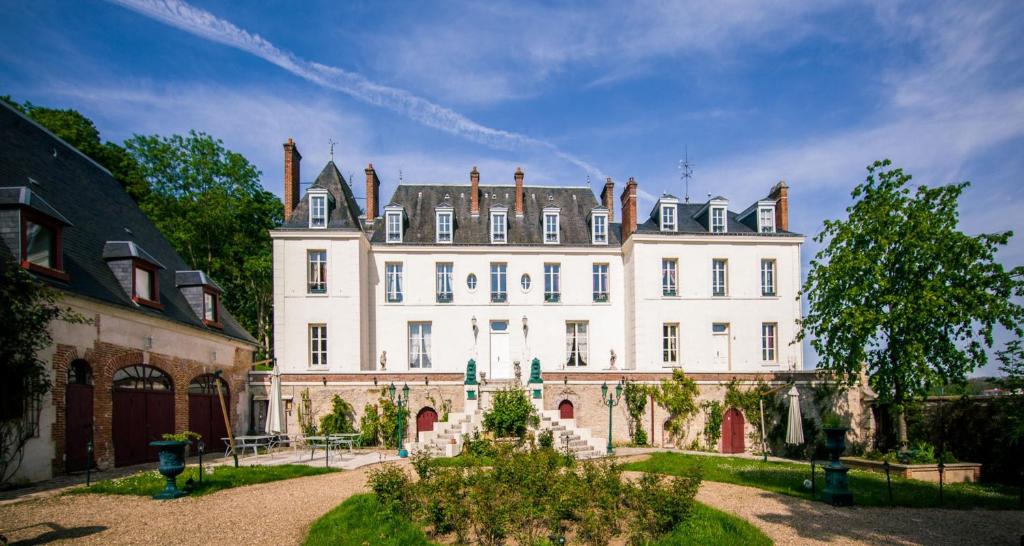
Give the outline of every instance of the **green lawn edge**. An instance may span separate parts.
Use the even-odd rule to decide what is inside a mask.
[[[254,466],[235,467],[231,466],[217,466],[210,470],[204,472],[203,483],[198,485],[199,470],[197,465],[190,465],[177,479],[178,488],[184,488],[186,482],[190,477],[197,483],[189,496],[201,496],[210,494],[220,490],[303,477],[320,475],[340,471],[337,469],[299,465]],[[153,470],[116,478],[99,481],[88,487],[82,486],[68,490],[65,494],[91,494],[151,496],[163,490],[166,480],[157,471]]]
[[[628,470],[687,476],[699,472],[705,481],[720,482],[746,486],[805,499],[819,501],[824,481],[823,471],[819,465],[816,471],[817,496],[812,499],[811,492],[803,487],[803,481],[811,478],[810,465],[805,464],[755,460],[743,458],[661,452],[655,452],[648,460],[625,463],[622,468]],[[893,506],[919,508],[974,509],[978,508],[1006,510],[1021,509],[1017,488],[1000,485],[970,483],[946,484],[943,489],[943,501],[940,505],[938,484],[892,476]],[[885,474],[861,470],[851,470],[848,475],[855,505],[870,507],[890,507]]]

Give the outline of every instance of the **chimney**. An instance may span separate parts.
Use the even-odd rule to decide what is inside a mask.
[[[780,181],[773,186],[767,198],[772,199],[776,201],[776,214],[775,225],[777,230],[788,231],[788,187],[784,181]]]
[[[480,211],[479,202],[479,184],[480,176],[476,166],[474,166],[470,174],[471,182],[471,216],[479,216]]]
[[[524,178],[524,174],[521,167],[517,167],[516,171],[514,175],[515,181],[515,213],[517,217],[522,217],[524,214],[524,190],[523,186]]]
[[[287,142],[283,145],[284,151],[284,219],[286,223],[289,220],[300,199],[300,166],[301,156],[292,138],[289,138]]]
[[[622,241],[624,242],[636,231],[637,223],[637,183],[633,177],[630,177],[621,195],[622,213]]]
[[[366,210],[365,212],[366,222],[373,222],[379,215],[379,191],[380,181],[376,174],[371,162],[365,170],[366,180]]]
[[[609,210],[609,223],[614,222],[614,184],[611,178],[607,178],[601,194],[602,205]]]

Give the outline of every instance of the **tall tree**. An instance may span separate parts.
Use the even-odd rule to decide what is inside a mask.
[[[819,367],[836,372],[852,384],[866,368],[872,385],[882,401],[892,403],[896,412],[901,448],[908,444],[904,406],[936,384],[964,382],[967,374],[987,362],[987,349],[992,347],[994,326],[1001,325],[1020,336],[1024,309],[1013,300],[1024,295],[1024,266],[1006,270],[996,259],[997,250],[1008,242],[1013,232],[972,236],[961,232],[958,225],[958,199],[970,183],[910,189],[911,176],[884,160],[869,166],[867,180],[852,191],[854,204],[847,208],[847,219],[828,220],[815,240],[826,245],[816,256],[801,294],[807,295],[811,310],[802,322],[798,340],[808,338],[820,357]]]
[[[176,135],[168,137],[136,135],[125,142],[128,151],[139,167],[150,188],[150,193],[140,203],[141,207],[191,266],[205,271],[225,287],[224,304],[257,339],[266,354],[270,352],[272,320],[272,255],[269,231],[281,224],[283,212],[280,200],[260,185],[261,172],[241,155],[226,149],[221,141],[206,134],[192,131],[186,136]]]

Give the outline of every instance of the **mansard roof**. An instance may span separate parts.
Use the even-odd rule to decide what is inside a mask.
[[[609,241],[607,245],[592,245],[589,213],[600,205],[592,190],[586,187],[566,187],[524,186],[524,214],[520,218],[514,211],[515,185],[479,185],[479,215],[475,217],[471,214],[471,186],[467,184],[455,185],[427,184],[402,184],[396,190],[391,201],[402,206],[408,218],[401,245],[432,245],[436,243],[435,207],[443,203],[450,204],[454,211],[453,245],[490,245],[489,221],[491,208],[500,206],[507,208],[508,240],[504,246],[598,246],[603,247],[620,245],[620,224],[614,223],[609,226]],[[556,207],[560,209],[560,245],[543,245],[543,208]],[[371,242],[385,244],[385,225],[383,219],[378,219],[371,235]]]
[[[289,221],[285,222],[282,227],[286,229],[309,229],[309,191],[316,189],[326,190],[334,200],[328,206],[328,218],[327,229],[359,230],[361,225],[359,219],[361,212],[349,185],[339,171],[333,161],[329,161],[293,211]]]
[[[658,219],[659,205],[656,203],[646,220],[638,224],[636,233],[647,234],[674,235],[674,234],[719,236],[738,235],[787,236],[802,236],[796,233],[780,230],[770,233],[760,233],[755,229],[740,221],[740,214],[727,210],[727,233],[711,233],[706,223],[707,210],[707,203],[677,203],[677,230],[669,232],[660,230]],[[725,199],[721,197],[716,197],[712,201]],[[703,214],[704,221],[701,220]]]

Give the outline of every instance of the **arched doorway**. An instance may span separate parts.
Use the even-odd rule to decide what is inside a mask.
[[[69,365],[65,397],[65,470],[69,472],[84,470],[94,465],[88,451],[88,445],[93,439],[93,379],[91,367],[85,360],[76,359]]]
[[[722,453],[745,453],[745,422],[742,414],[737,408],[730,408],[725,414],[723,418],[722,431],[722,444],[721,449]]]
[[[203,374],[193,379],[188,386],[189,418],[189,430],[200,434],[205,445],[205,452],[213,452],[224,451],[227,446],[223,439],[228,436],[223,414],[217,392],[218,381],[226,404],[230,400],[228,387],[223,380],[218,380],[211,374]]]
[[[417,435],[422,432],[433,431],[434,425],[438,420],[438,414],[432,407],[425,407],[419,411],[416,418],[416,429]]]
[[[561,419],[574,419],[574,407],[571,401],[567,400],[563,400],[558,407]]]
[[[158,452],[149,446],[149,442],[162,439],[162,434],[174,432],[174,406],[173,383],[170,377],[155,367],[140,364],[125,367],[116,371],[113,377],[113,435],[115,467],[157,460]]]

